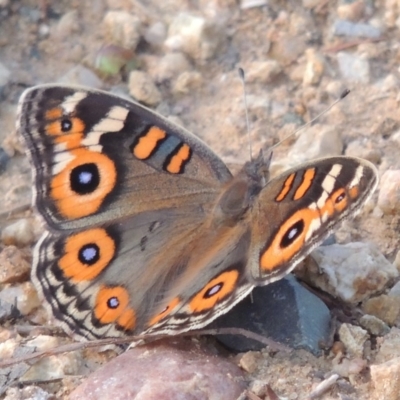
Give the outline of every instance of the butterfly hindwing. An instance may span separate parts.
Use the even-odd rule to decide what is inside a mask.
[[[34,258],[32,276],[34,282],[46,299],[52,314],[61,321],[68,331],[87,338],[95,338],[128,334],[141,334],[176,333],[202,327],[233,306],[251,290],[252,285],[247,281],[246,274],[247,257],[250,246],[250,231],[244,226],[240,229],[231,229],[231,234],[224,236],[222,232],[230,229],[222,227],[204,239],[204,218],[199,214],[187,224],[187,218],[178,210],[163,210],[156,212],[148,212],[126,219],[117,225],[113,224],[71,232],[45,233],[37,245]]]

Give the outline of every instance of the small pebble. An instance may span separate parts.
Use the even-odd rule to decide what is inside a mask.
[[[324,57],[313,48],[308,48],[305,53],[307,60],[306,66],[303,77],[303,85],[317,85],[320,81],[323,75],[325,67],[325,62]]]
[[[390,329],[390,328],[385,322],[373,315],[365,314],[360,319],[360,325],[364,328],[371,334],[377,336],[383,336],[389,333]]]
[[[162,22],[158,21],[149,26],[146,30],[144,34],[144,38],[146,42],[152,45],[157,47],[162,45],[167,35],[167,29],[166,25]]]
[[[162,57],[157,64],[156,71],[155,70],[156,81],[160,83],[166,81],[177,78],[179,75],[192,69],[190,62],[184,54],[180,52],[174,52],[172,53],[168,53]]]
[[[367,366],[367,361],[363,359],[359,358],[350,359],[344,358],[341,363],[333,366],[332,370],[336,373],[343,377],[344,377],[348,378],[352,376],[357,375],[363,371]]]
[[[200,88],[203,82],[201,74],[197,71],[185,71],[178,76],[173,87],[173,92],[177,94],[186,94],[192,92],[192,91]]]
[[[387,294],[391,297],[396,297],[400,298],[400,281],[398,281],[390,290]],[[400,256],[400,251],[399,251],[396,256],[395,263],[394,261],[394,266],[398,269],[396,264],[398,260],[399,262]]]
[[[265,6],[268,4],[267,1],[268,0],[241,0],[240,4],[240,8],[243,10],[249,9],[252,8]]]
[[[64,14],[60,19],[56,27],[56,34],[59,39],[67,39],[74,33],[79,32],[80,28],[80,24],[78,12],[75,9]]]
[[[346,323],[343,323],[340,327],[338,331],[339,336],[341,341],[344,345],[346,349],[346,353],[352,357],[363,358],[364,344],[369,337],[367,331],[360,327]]]
[[[383,337],[377,338],[377,353],[375,359],[375,363],[380,363],[385,362],[397,357],[400,357],[400,328],[392,327],[389,333]]]
[[[253,373],[256,370],[261,359],[261,356],[259,352],[258,352],[251,351],[247,352],[240,358],[239,362],[239,366],[244,370],[249,373]]]
[[[129,92],[132,97],[141,102],[147,105],[152,106],[156,106],[161,100],[161,93],[155,85],[151,78],[146,72],[140,71],[132,71],[129,76]]]
[[[199,16],[186,13],[181,13],[176,16],[171,23],[168,30],[168,37],[165,44],[171,51],[181,51],[188,55],[193,59],[198,61],[203,62],[213,57],[225,37],[224,32],[221,28],[211,21]]]
[[[246,82],[253,83],[253,82],[260,83],[270,83],[282,72],[282,68],[277,60],[268,60],[266,61],[255,61],[248,65],[246,69]]]
[[[385,171],[381,177],[379,194],[378,199],[378,205],[381,210],[386,214],[391,215],[400,213],[400,172],[399,168],[394,170],[389,170]]]
[[[7,390],[5,400],[54,400],[54,394],[48,392],[41,388],[37,386],[23,386],[21,387],[12,387]]]
[[[362,308],[365,313],[373,315],[380,319],[389,325],[393,325],[400,322],[400,299],[397,297],[393,297],[383,294],[382,295],[368,299],[364,303]]]
[[[53,355],[50,357],[45,357],[41,359],[32,366],[20,379],[21,382],[43,382],[51,380],[61,379],[68,375],[76,375],[81,374],[84,367],[84,363],[81,350]],[[25,346],[32,347],[37,351],[50,350],[59,346],[60,344],[58,339],[51,336],[41,335],[25,343]]]
[[[7,246],[1,251],[0,256],[0,283],[4,284],[7,283],[13,283],[22,282],[28,279],[30,274],[31,266],[29,262],[24,258],[22,253],[19,249],[14,246]]]
[[[398,400],[400,391],[400,356],[391,360],[381,364],[375,365],[370,366],[371,381],[373,390],[370,393],[371,397],[369,398],[372,400]]]
[[[33,243],[35,237],[32,223],[30,219],[23,218],[4,228],[1,234],[1,240],[4,244],[9,245],[14,245],[22,247]]]
[[[365,11],[365,1],[363,0],[358,0],[354,1],[350,1],[350,2],[345,1],[340,4],[339,5],[337,9],[337,14],[339,18],[343,20],[356,21],[360,20],[363,16]]]
[[[5,301],[16,306],[17,310],[23,315],[29,315],[33,310],[41,305],[41,302],[38,297],[35,288],[31,282],[25,282],[15,286],[11,286],[7,287],[0,291],[0,301]]]
[[[272,58],[278,61],[280,65],[287,66],[297,61],[300,57],[305,52],[306,48],[306,43],[303,35],[296,36],[294,35],[284,34],[276,40],[271,43],[271,47],[270,54]]]
[[[360,83],[365,83],[365,84],[370,82],[370,67],[369,60],[364,57],[351,53],[340,51],[337,55],[337,59],[340,71],[344,79],[345,79],[351,82]]]
[[[379,38],[382,34],[380,29],[371,25],[363,23],[355,23],[350,21],[344,20],[336,20],[333,27],[333,34],[336,36],[357,37],[364,38],[371,38],[369,39]]]
[[[322,246],[313,251],[313,262],[306,260],[304,268],[298,271],[304,280],[308,281],[311,285],[316,286],[332,295],[341,299],[346,302],[354,304],[358,303],[369,298],[373,295],[383,290],[389,282],[398,277],[399,273],[395,267],[390,263],[376,247],[371,244],[359,242],[344,244],[334,244],[330,246]]]
[[[138,43],[141,37],[141,31],[142,29],[140,19],[136,16],[124,11],[110,11],[106,13],[103,22],[106,32],[106,33],[110,38],[113,44],[121,45],[123,47],[132,51],[135,50]]]

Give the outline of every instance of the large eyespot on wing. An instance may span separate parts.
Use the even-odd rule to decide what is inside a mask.
[[[136,325],[136,313],[130,305],[130,295],[126,288],[122,286],[108,286],[102,285],[99,289],[97,293],[93,312],[95,320],[95,325],[98,324],[102,325],[115,324],[117,329],[128,333],[133,331]]]
[[[155,315],[151,316],[147,324],[147,333],[161,333],[182,332],[201,327],[206,325],[219,315],[223,313],[224,304],[232,303],[237,291],[240,274],[239,270],[231,268],[210,279],[204,286],[184,302],[180,296],[174,298],[159,312]]]
[[[232,294],[237,284],[239,276],[239,271],[234,269],[224,272],[209,281],[190,301],[188,305],[189,308],[192,313],[199,313],[211,310],[219,302],[223,300],[228,296]]]
[[[57,169],[50,182],[49,194],[49,198],[57,211],[63,218],[70,220],[78,219],[98,212],[106,197],[115,189],[117,181],[117,171],[114,162],[104,154],[90,151],[83,148],[79,148],[70,152],[63,153],[63,159],[59,159],[53,170]]]
[[[334,157],[334,158],[318,160],[290,171],[267,186],[264,193],[260,197],[265,203],[261,204],[264,220],[259,222],[258,232],[264,232],[269,230],[270,234],[264,245],[260,246],[258,276],[253,276],[254,280],[260,284],[265,284],[280,279],[289,272],[307,255],[328,236],[334,227],[344,219],[356,214],[372,193],[377,185],[378,177],[376,168],[368,161],[347,157]],[[281,220],[271,219],[270,215],[279,216]],[[269,228],[264,230],[263,225]]]

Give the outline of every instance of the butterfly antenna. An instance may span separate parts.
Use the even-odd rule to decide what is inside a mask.
[[[345,89],[341,94],[338,99],[337,99],[327,108],[321,112],[311,120],[293,132],[271,147],[271,148],[268,150],[272,152],[272,150],[280,145],[285,141],[293,136],[297,135],[298,133],[304,129],[312,124],[324,114],[326,113],[339,102],[343,99],[350,93],[350,89]]]
[[[245,81],[245,73],[243,69],[239,68],[238,70],[239,76],[242,82],[243,88],[243,97],[245,110],[246,118],[246,125],[248,140],[249,144],[250,160],[252,160],[253,159],[252,154],[252,145],[250,135],[250,127],[248,111],[247,102],[246,84]]]

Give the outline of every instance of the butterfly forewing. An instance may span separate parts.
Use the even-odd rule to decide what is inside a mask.
[[[53,229],[76,229],[151,210],[205,203],[212,203],[220,184],[230,179],[231,175],[224,163],[198,138],[139,104],[98,91],[62,86],[46,85],[27,90],[21,98],[19,110],[19,129],[26,141],[35,170],[35,204],[48,223]]]

